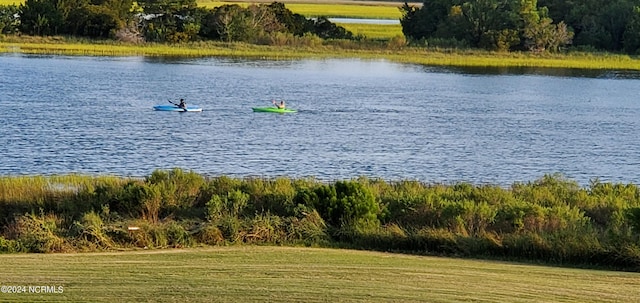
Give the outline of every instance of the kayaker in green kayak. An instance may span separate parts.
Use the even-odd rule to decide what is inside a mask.
[[[284,100],[281,100],[279,104],[274,100],[272,100],[272,102],[277,108],[281,109],[285,109],[285,104]]]

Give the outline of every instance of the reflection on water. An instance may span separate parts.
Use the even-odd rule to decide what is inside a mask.
[[[601,70],[591,69],[550,68],[530,67],[444,67],[442,68],[438,68],[439,71],[446,72],[458,73],[476,75],[536,75],[560,77],[581,77],[586,78],[625,79],[640,79],[640,71]],[[426,67],[427,70],[434,71],[434,67]]]
[[[0,175],[77,173],[146,176],[156,169],[184,168],[208,175],[255,176],[311,176],[324,180],[352,178],[362,175],[392,180],[413,179],[429,182],[460,182],[510,184],[517,181],[532,181],[547,173],[561,173],[586,185],[591,178],[619,182],[639,182],[637,168],[640,163],[640,132],[637,73],[543,69],[459,69],[396,64],[381,60],[314,60],[286,61],[125,57],[111,58],[0,55],[0,102],[5,110],[1,111],[0,146]],[[204,108],[202,113],[155,112],[151,107],[181,97]],[[282,99],[300,112],[290,115],[252,113],[251,106],[270,106],[272,99]]]

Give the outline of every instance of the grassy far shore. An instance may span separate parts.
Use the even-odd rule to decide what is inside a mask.
[[[301,14],[308,18],[321,16],[339,18],[361,18],[384,19],[400,19],[402,15],[398,8],[402,6],[403,2],[361,2],[355,1],[347,2],[325,1],[327,2],[315,1],[276,1],[284,3],[288,9],[295,13]],[[247,6],[253,3],[271,3],[275,1],[205,1],[201,0],[197,1],[199,6],[210,8],[218,7],[227,4],[238,4],[242,6]]]
[[[401,14],[398,8],[405,2],[377,1],[332,0],[331,1],[311,0],[286,0],[277,2],[285,3],[288,9],[308,17],[315,17],[319,16],[334,17],[363,18],[388,19],[397,19],[401,18]],[[197,0],[198,7],[212,8],[230,4],[237,4],[243,6],[247,6],[250,4],[271,3],[275,1],[271,0],[239,0],[233,1]],[[19,5],[24,3],[24,0],[0,0],[0,5]],[[415,6],[419,6],[423,3],[417,2],[413,3],[409,1],[410,5]]]
[[[182,249],[81,254],[34,254],[0,255],[0,261],[3,265],[3,274],[0,278],[0,286],[17,285],[34,286],[44,285],[62,288],[62,293],[26,293],[14,294],[0,293],[0,302],[49,302],[53,301],[78,302],[156,302],[417,302],[637,302],[637,291],[640,285],[637,273],[630,273],[558,268],[485,261],[403,255],[373,252],[329,249],[251,246]]]
[[[378,60],[382,59],[402,63],[410,63],[434,66],[481,67],[505,67],[593,69],[614,70],[640,70],[640,60],[634,56],[600,53],[571,52],[567,54],[540,54],[513,52],[509,53],[474,50],[463,50],[417,47],[407,47],[399,25],[376,25],[340,24],[355,33],[371,39],[378,39],[383,41],[367,43],[349,41],[325,43],[317,41],[295,41],[273,46],[255,45],[242,43],[198,42],[176,45],[168,45],[151,43],[137,45],[120,43],[113,41],[96,41],[57,37],[0,36],[0,53],[71,55],[76,56],[170,56],[193,57],[232,57],[256,59],[281,60],[341,58],[358,58],[368,60]],[[323,15],[333,17],[366,18],[382,18],[395,19],[401,17],[398,8],[400,2],[357,1],[349,0],[339,1],[285,0],[288,9],[306,16]],[[229,2],[201,0],[198,4],[205,7],[211,7],[235,3],[241,4],[274,2],[267,0],[246,1],[242,0]],[[0,4],[22,3],[16,0],[0,0]]]
[[[368,60],[388,60],[394,62],[420,64],[434,66],[483,67],[528,67],[620,70],[640,70],[640,62],[638,58],[625,55],[584,53],[552,54],[504,53],[475,50],[456,50],[409,47],[385,48],[358,48],[357,44],[339,45],[291,46],[269,46],[240,43],[202,42],[177,45],[151,44],[136,45],[105,41],[93,41],[68,39],[60,37],[47,37],[5,36],[0,38],[0,53],[69,55],[88,56],[171,56],[194,57],[240,57],[244,58],[278,60],[345,58],[358,58]]]
[[[302,14],[308,18],[322,16],[330,17],[357,18],[390,19],[397,19],[401,18],[401,13],[398,8],[402,6],[403,2],[365,1],[339,1],[341,0],[321,1],[297,0],[293,1],[286,0],[277,2],[286,3],[287,8],[296,13]],[[249,4],[270,3],[275,2],[272,0],[256,0],[246,1],[242,0],[234,1],[223,1],[197,0],[198,6],[208,8],[218,7],[223,5],[236,4],[247,7]],[[22,0],[0,0],[0,5],[19,5],[25,2]],[[411,3],[412,6],[420,6],[422,3]]]

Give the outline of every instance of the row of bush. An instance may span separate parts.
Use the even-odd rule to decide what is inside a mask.
[[[455,184],[430,184],[414,181],[393,181],[362,178],[326,183],[314,179],[205,177],[195,173],[176,169],[168,171],[156,171],[144,179],[71,176],[43,177],[0,177],[0,252],[48,252],[87,251],[141,247],[155,248],[254,243],[285,245],[342,246],[364,249],[544,262],[571,266],[585,265],[636,271],[640,270],[640,191],[636,185],[604,183],[594,179],[586,188],[559,175],[548,175],[529,183],[515,183],[508,188],[491,185]]]

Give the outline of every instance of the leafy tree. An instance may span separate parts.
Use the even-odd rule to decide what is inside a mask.
[[[327,185],[321,186],[315,189],[313,195],[310,195],[308,203],[313,203],[312,207],[315,207],[325,221],[334,226],[338,226],[343,223],[362,221],[360,220],[375,222],[378,220],[377,216],[380,211],[380,208],[371,190],[362,184],[355,181],[339,181],[332,185]]]
[[[446,21],[450,10],[456,3],[451,0],[425,0],[421,8],[409,6],[405,1],[404,5],[400,8],[402,15],[401,22],[403,34],[407,37],[416,40],[432,37],[438,29],[442,23]]]
[[[109,8],[104,6],[91,5],[86,7],[87,17],[87,21],[84,25],[84,30],[82,34],[83,36],[94,37],[107,38],[113,35],[113,31],[123,25],[119,23],[118,17]]]
[[[144,15],[143,20],[143,34],[148,41],[165,42],[182,42],[194,39],[199,31],[199,24],[196,25],[197,5],[195,0],[144,0],[136,2],[141,8]]]
[[[214,40],[219,40],[221,37],[217,30],[216,23],[216,13],[215,15],[216,10],[212,9],[198,8],[195,14],[199,16],[200,24],[200,29],[198,35],[202,38]]]
[[[288,32],[294,35],[303,35],[309,32],[313,33],[322,38],[352,39],[353,34],[345,29],[330,22],[327,18],[321,17],[315,21],[307,19],[297,14],[293,14],[280,3],[275,2],[269,5],[250,5],[246,8],[234,4],[217,7],[203,14],[200,36],[212,39],[220,39],[224,41],[233,41],[258,42],[264,37],[268,37],[278,32]]]
[[[18,32],[20,24],[20,20],[18,16],[19,12],[19,7],[16,5],[0,5],[0,34],[14,34]]]
[[[560,47],[571,43],[573,35],[564,22],[557,24],[553,24],[553,20],[548,17],[548,9],[545,7],[538,9],[537,7],[536,0],[527,0],[520,8],[520,14],[523,25],[523,30],[522,35],[524,39],[524,47],[529,50],[538,52],[545,51],[558,51]]]
[[[551,18],[543,18],[536,23],[529,26],[525,29],[524,36],[527,40],[526,45],[530,50],[539,52],[547,50],[557,52],[561,46],[564,45],[570,44],[573,36],[573,33],[569,31],[566,25],[563,21],[556,25],[552,24]]]
[[[245,31],[251,36],[250,39],[254,39],[263,34],[268,34],[285,30],[285,27],[280,23],[272,9],[266,5],[249,5],[245,11]]]
[[[141,8],[145,14],[149,14],[158,16],[165,15],[171,15],[168,17],[174,17],[178,13],[184,12],[196,8],[197,4],[195,0],[141,0],[136,2]]]
[[[514,40],[509,36],[513,36],[511,30],[515,30],[517,17],[511,7],[511,3],[507,0],[472,0],[462,4],[462,13],[466,20],[471,45],[481,46],[483,43],[485,47],[491,48],[496,46],[486,42],[487,40],[500,41]]]
[[[287,31],[297,36],[301,36],[309,32],[313,31],[314,24],[313,20],[307,19],[303,15],[299,14],[295,14],[285,7],[284,3],[274,2],[268,6],[272,12],[273,11],[276,17],[280,23],[286,27]]]
[[[314,24],[314,29],[313,33],[321,38],[326,39],[334,38],[332,39],[353,39],[353,34],[349,31],[348,31],[343,27],[337,25],[331,22],[325,17],[318,17]]]
[[[549,16],[556,20],[564,21],[569,29],[575,33],[573,41],[575,45],[588,46],[599,49],[616,51],[623,49],[623,39],[629,24],[633,17],[633,8],[640,4],[637,0],[586,0],[573,2],[558,0],[540,0],[541,5],[547,5],[549,8]]]
[[[239,19],[243,18],[243,8],[236,4],[231,5],[223,5],[212,10],[210,14],[206,15],[205,24],[201,29],[208,38],[219,38],[225,41],[233,41],[239,38],[240,34]]]
[[[112,36],[116,30],[123,28],[132,17],[132,0],[26,0],[20,8],[21,30],[27,34],[38,35],[46,35],[65,34],[69,35],[107,38]]]
[[[64,24],[64,20],[62,11],[58,10],[58,1],[54,0],[26,0],[24,4],[20,5],[21,31],[27,34],[36,35],[52,35],[59,34]]]
[[[600,18],[600,22],[603,26],[604,30],[609,34],[610,40],[605,49],[617,51],[623,49],[623,36],[632,17],[634,7],[632,2],[627,0],[611,1],[601,12]]]
[[[626,52],[632,54],[637,54],[640,50],[640,6],[636,6],[633,10],[632,16],[630,18],[625,31],[623,35],[623,47]]]

